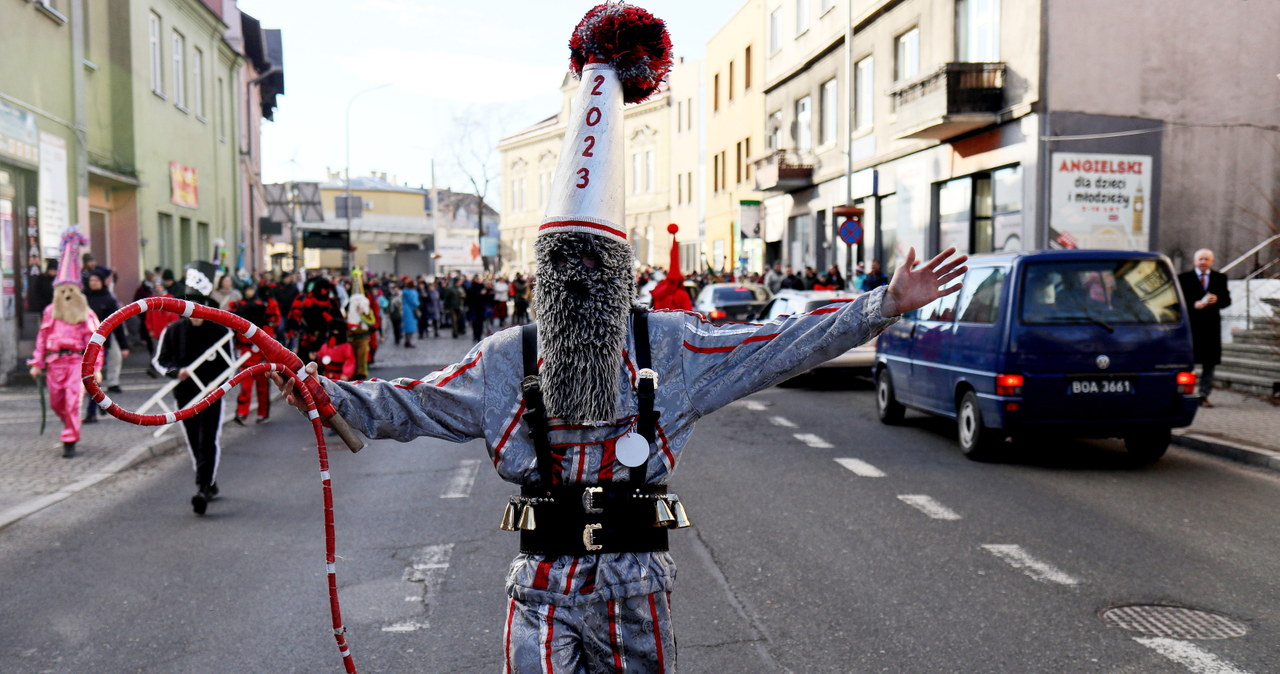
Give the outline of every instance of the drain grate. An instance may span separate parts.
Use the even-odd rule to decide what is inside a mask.
[[[1191,640],[1206,640],[1235,638],[1245,636],[1248,626],[1238,621],[1219,614],[1197,609],[1163,605],[1125,605],[1110,608],[1102,613],[1103,621],[1112,626],[1149,636]]]

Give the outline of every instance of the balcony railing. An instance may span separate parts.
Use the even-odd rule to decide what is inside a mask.
[[[813,185],[813,164],[801,164],[793,158],[789,159],[787,150],[778,150],[762,159],[757,160],[755,173],[756,189],[762,191],[790,192]]]
[[[895,116],[896,136],[900,138],[921,138],[943,140],[995,122],[996,113],[1004,107],[1004,76],[1006,67],[1004,63],[953,62],[946,64],[936,71],[890,92],[891,106]]]

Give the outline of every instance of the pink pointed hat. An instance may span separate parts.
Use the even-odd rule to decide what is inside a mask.
[[[80,233],[78,225],[71,225],[64,233],[61,240],[61,250],[58,270],[53,285],[57,286],[67,284],[82,285],[80,254],[81,248],[89,245],[89,240]]]
[[[538,234],[561,232],[586,232],[625,243],[626,235],[624,220],[623,103],[640,103],[658,90],[672,63],[670,40],[664,22],[641,8],[623,3],[610,2],[592,7],[577,26],[570,40],[571,68],[582,82],[573,102],[561,152],[554,175],[552,196]]]

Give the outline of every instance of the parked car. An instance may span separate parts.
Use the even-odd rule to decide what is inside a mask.
[[[883,423],[898,423],[907,407],[957,420],[961,450],[973,459],[991,458],[1004,437],[1040,434],[1062,437],[1120,437],[1134,458],[1153,462],[1164,454],[1171,439],[1171,429],[1190,425],[1197,409],[1190,330],[1185,305],[1168,258],[1151,252],[1059,250],[976,255],[970,259],[962,290],[909,313],[879,336],[875,368],[878,414]]]
[[[834,303],[856,299],[861,293],[857,291],[831,291],[782,289],[762,309],[756,318],[761,321],[768,321],[783,315],[792,315],[811,312]],[[820,365],[815,369],[850,369],[869,373],[875,362],[876,354],[875,339],[849,350],[843,354]]]
[[[694,310],[704,315],[714,323],[751,320],[770,299],[771,294],[765,286],[753,283],[712,283],[703,287],[694,302]]]

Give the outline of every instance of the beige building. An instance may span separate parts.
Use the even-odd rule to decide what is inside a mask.
[[[681,61],[673,67],[668,79],[673,102],[667,107],[671,117],[669,124],[671,142],[668,181],[668,196],[670,203],[670,221],[680,226],[676,238],[680,243],[680,260],[682,272],[688,273],[702,268],[703,242],[706,236],[705,205],[706,190],[704,157],[705,89],[703,85],[705,78],[703,61]],[[670,238],[664,228],[655,234],[657,242],[652,265],[666,268],[669,264]]]
[[[645,102],[624,107],[624,148],[622,158],[625,180],[625,226],[639,265],[664,264],[671,242],[665,228],[671,220],[671,136],[670,91],[665,87]],[[561,88],[563,96],[560,112],[501,140],[498,145],[502,169],[502,220],[503,270],[507,272],[532,271],[534,267],[533,241],[551,195],[553,174],[561,148],[572,97],[580,83],[567,74]]]
[[[761,194],[755,188],[753,157],[764,154],[764,56],[762,26],[765,0],[747,0],[708,42],[704,78],[707,105],[705,159],[708,170],[704,186],[707,191],[706,220],[702,266],[720,272],[744,267],[752,271],[761,271],[763,264],[763,252],[757,227]]]

